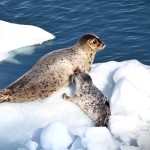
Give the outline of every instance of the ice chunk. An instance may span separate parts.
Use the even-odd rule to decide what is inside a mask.
[[[123,150],[142,150],[140,148],[133,146],[120,146],[120,149]]]
[[[112,94],[112,90],[113,90],[115,84],[113,80],[113,77],[114,73],[116,70],[117,69],[123,65],[127,63],[126,62],[122,62],[120,63],[113,61],[111,61],[109,62],[97,64],[92,65],[92,68],[90,72],[89,73],[91,76],[94,84],[102,91],[109,97],[107,98],[110,98]]]
[[[29,139],[25,145],[29,150],[36,150],[38,146],[38,144],[34,141],[30,140]]]
[[[114,143],[111,135],[109,131],[106,127],[91,127],[93,128],[88,128],[86,132],[85,133],[85,137],[82,138],[82,142],[85,148],[87,148],[89,150],[115,150],[116,148],[115,144]]]
[[[115,135],[116,136],[118,136],[130,133],[136,133],[137,130],[144,129],[142,130],[146,129],[147,131],[148,126],[147,128],[147,123],[140,120],[138,117],[134,116],[129,116],[119,115],[121,116],[117,115],[119,116],[111,116],[109,121],[109,125],[111,133]],[[131,134],[129,135],[132,135],[132,138],[135,138],[135,136]]]
[[[139,137],[137,141],[138,144],[141,150],[150,150],[150,133],[146,132],[148,133],[145,133],[139,136]]]
[[[139,134],[140,136],[140,131],[144,130],[148,132],[148,128],[149,128],[148,124],[142,121],[138,118],[134,116],[111,116],[109,123],[110,130],[112,134],[113,134],[116,139],[120,141],[120,144],[122,144],[126,146],[137,146],[137,141]]]
[[[70,150],[80,150],[78,149],[84,150],[84,148],[82,144],[81,138],[79,137],[77,137],[74,142],[73,142],[71,147]]]
[[[67,127],[62,123],[58,122],[54,122],[56,123],[53,123],[49,125],[42,131],[40,140],[42,148],[45,150],[60,150],[67,149],[67,148],[71,143],[73,140],[69,132],[68,131]]]
[[[0,60],[7,58],[7,55],[9,51],[23,47],[39,44],[41,44],[45,41],[47,41],[55,38],[56,37],[52,34],[38,27],[30,25],[23,25],[19,24],[11,23],[1,20],[0,21]]]
[[[149,70],[144,67],[141,63],[137,63],[137,61],[135,62],[131,62],[118,69],[115,73],[113,79],[114,77],[114,81],[117,82],[120,78],[124,77],[126,78],[140,90],[144,93],[150,95],[150,74]]]
[[[16,150],[30,150],[27,148],[19,148]]]
[[[111,110],[111,114],[114,115],[136,115],[142,118],[143,119],[148,119],[150,118],[146,118],[145,114],[142,112],[145,112],[145,110],[149,110],[150,108],[150,97],[144,94],[124,77],[123,77],[119,79],[115,86],[115,88],[113,92],[113,95],[110,101]],[[143,114],[143,116],[141,115]]]
[[[71,127],[70,132],[74,135],[81,137],[83,137],[85,133],[88,128],[89,127],[80,127],[82,126],[78,127],[73,127],[75,126]]]

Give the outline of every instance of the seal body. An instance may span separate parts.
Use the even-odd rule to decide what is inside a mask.
[[[76,85],[75,95],[71,96],[67,96],[65,92],[62,97],[67,100],[71,101],[77,104],[90,118],[94,121],[96,126],[106,126],[107,128],[108,124],[109,118],[111,114],[107,97],[94,85],[90,76],[86,73],[78,73],[74,75],[74,78]]]
[[[44,56],[39,60],[37,62],[29,71],[17,80],[4,89],[0,90],[0,102],[20,102],[31,101],[44,98],[47,97],[62,87],[68,84],[69,82],[69,76],[73,74],[76,70],[77,68],[83,72],[87,72],[90,70],[91,64],[92,64],[97,50],[102,50],[105,46],[105,44],[95,35],[91,34],[87,34],[83,36],[82,36],[76,44],[71,47],[57,50],[49,53]]]

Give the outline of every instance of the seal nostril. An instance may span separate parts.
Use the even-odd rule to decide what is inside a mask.
[[[103,48],[104,47],[107,45],[104,43],[101,44]]]

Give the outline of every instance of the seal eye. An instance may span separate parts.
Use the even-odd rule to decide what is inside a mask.
[[[94,39],[93,44],[97,44],[97,41],[95,40]]]

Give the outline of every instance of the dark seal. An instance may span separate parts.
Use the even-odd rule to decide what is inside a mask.
[[[67,96],[65,92],[62,97],[67,100],[71,101],[77,104],[95,123],[95,126],[106,126],[107,128],[108,124],[109,118],[111,114],[107,97],[94,85],[90,76],[86,73],[77,73],[73,76],[76,86],[75,95],[71,96]]]

